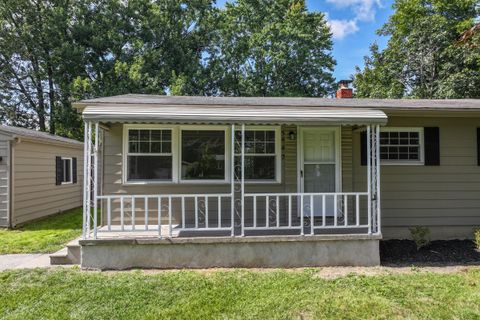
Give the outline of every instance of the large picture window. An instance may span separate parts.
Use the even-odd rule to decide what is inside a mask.
[[[168,181],[172,180],[172,173],[173,169],[172,164],[172,131],[168,129],[153,130],[149,129],[128,129],[127,174],[128,181],[143,180],[149,180]]]
[[[422,128],[384,128],[380,133],[380,154],[381,160],[385,163],[421,163],[423,160],[423,147],[422,143],[423,139],[423,133]]]
[[[256,129],[252,130],[245,130],[245,171],[244,175],[246,180],[273,180],[277,179],[277,162],[276,130],[271,130]],[[235,148],[235,154],[237,163],[240,163],[241,150],[241,146],[238,144]],[[236,131],[236,137],[237,141],[241,141],[241,131]]]
[[[225,130],[181,130],[181,180],[225,180]]]
[[[237,159],[237,166],[240,162],[240,150],[238,144],[235,150],[231,149],[232,138],[229,126],[215,125],[204,126],[196,125],[172,125],[167,127],[151,125],[140,125],[128,124],[124,126],[123,164],[123,182],[127,184],[166,183],[228,183],[230,179],[232,160]],[[266,126],[249,126],[245,131],[245,180],[252,183],[260,182],[275,183],[280,181],[280,167],[281,160],[280,149],[280,127]],[[236,130],[235,135],[235,141],[241,141],[241,131]]]

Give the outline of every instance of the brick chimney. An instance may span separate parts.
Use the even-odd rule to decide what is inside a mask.
[[[353,98],[353,89],[351,88],[349,88],[349,84],[353,81],[349,80],[343,80],[339,81],[339,87],[336,93],[336,98],[341,99],[349,98]]]

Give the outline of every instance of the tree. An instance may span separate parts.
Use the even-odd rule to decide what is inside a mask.
[[[372,44],[370,56],[365,58],[365,64],[363,70],[357,67],[354,82],[357,97],[382,98],[480,98],[480,51],[469,47],[458,42],[461,32],[472,26],[477,15],[475,0],[460,0],[456,1],[442,0],[397,0],[394,5],[395,12],[388,21],[378,33],[390,37],[387,46],[383,51],[379,51],[377,44]]]
[[[214,42],[208,49],[205,57],[207,70],[211,73],[211,81],[206,87],[206,93],[212,95],[241,96],[325,96],[333,91],[333,82],[332,71],[336,63],[331,55],[332,42],[330,30],[322,13],[314,12],[307,12],[305,1],[301,0],[239,0],[233,3],[227,3],[225,9],[220,12],[218,32]]]

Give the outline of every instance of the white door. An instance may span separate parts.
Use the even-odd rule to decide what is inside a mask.
[[[300,128],[299,147],[300,191],[307,193],[333,193],[339,191],[340,171],[339,163],[340,155],[339,138],[340,132],[339,128]],[[311,216],[311,203],[312,203],[314,216],[322,216],[325,209],[325,216],[334,216],[334,196],[327,195],[325,198],[325,205],[323,205],[323,201],[321,196],[314,196],[312,200],[310,196],[303,196],[304,216]]]

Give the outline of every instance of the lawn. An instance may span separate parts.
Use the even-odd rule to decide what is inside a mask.
[[[401,318],[418,319],[480,319],[480,268],[449,274],[430,273],[414,271],[408,274],[372,276],[350,276],[329,280],[318,277],[318,269],[296,270],[249,271],[245,270],[229,271],[167,271],[153,274],[141,271],[123,272],[83,272],[76,269],[55,269],[19,270],[0,273],[0,318],[5,319],[210,319],[397,319]]]
[[[77,208],[66,212],[24,225],[23,227],[14,230],[0,229],[0,254],[27,253],[50,253],[61,249],[67,243],[80,235],[82,231],[82,208]]]

